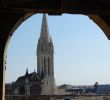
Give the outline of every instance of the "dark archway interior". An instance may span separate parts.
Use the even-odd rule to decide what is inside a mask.
[[[40,0],[36,0],[38,1],[32,0],[0,0],[0,21],[1,25],[0,32],[0,69],[0,100],[4,100],[4,96],[5,92],[4,93],[5,88],[4,85],[5,67],[5,62],[6,56],[5,52],[8,44],[8,42],[13,33],[21,23],[27,19],[27,18],[36,13],[47,13],[50,15],[60,15],[64,13],[73,14],[83,14],[89,16],[89,18],[95,22],[103,31],[109,40],[110,38],[110,1],[108,0],[44,0],[46,1]]]

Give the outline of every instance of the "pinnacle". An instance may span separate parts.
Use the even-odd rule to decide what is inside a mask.
[[[45,38],[49,43],[50,41],[50,37],[48,29],[48,26],[46,14],[43,14],[42,22],[41,31],[41,36],[40,37],[44,39]]]

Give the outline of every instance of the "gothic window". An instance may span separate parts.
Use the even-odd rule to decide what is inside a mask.
[[[43,49],[41,44],[41,51]]]
[[[46,58],[44,58],[44,72],[46,75]]]
[[[48,75],[50,75],[50,59],[48,57]]]
[[[25,93],[25,87],[22,85],[19,90],[19,94],[22,95],[26,94]]]
[[[43,52],[44,51],[43,44],[41,44],[41,51]]]
[[[44,72],[44,59],[42,57],[41,62],[41,64],[43,72]]]

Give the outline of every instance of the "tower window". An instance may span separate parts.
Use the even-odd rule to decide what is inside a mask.
[[[48,75],[50,75],[50,59],[48,57]]]
[[[44,58],[44,72],[46,75],[46,58]]]

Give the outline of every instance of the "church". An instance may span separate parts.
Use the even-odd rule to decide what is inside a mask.
[[[37,72],[33,71],[35,72],[29,74],[27,68],[25,75],[23,76],[18,77],[18,79],[14,82],[10,84],[6,84],[6,95],[51,95],[55,94],[56,90],[55,80],[54,75],[54,48],[53,44],[52,39],[49,33],[48,24],[46,14],[43,14],[41,30],[40,36],[38,41],[36,53],[37,57]]]

